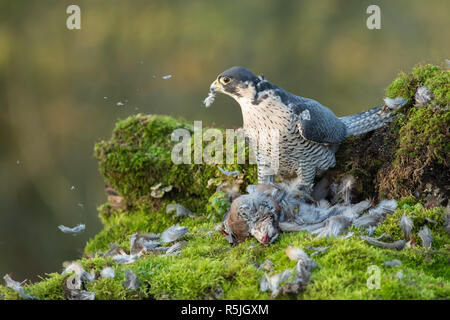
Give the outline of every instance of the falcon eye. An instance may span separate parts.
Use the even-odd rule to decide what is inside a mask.
[[[219,81],[224,85],[228,84],[231,80],[231,78],[229,77],[224,76],[220,78]]]

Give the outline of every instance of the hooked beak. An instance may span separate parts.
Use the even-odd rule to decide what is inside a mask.
[[[216,79],[210,86],[210,91],[207,97],[205,98],[204,103],[206,107],[208,107],[214,102],[215,96],[217,91],[220,91],[220,85],[218,81]]]
[[[220,89],[221,88],[219,83],[217,79],[211,84],[210,89],[210,91],[213,92],[219,91]]]

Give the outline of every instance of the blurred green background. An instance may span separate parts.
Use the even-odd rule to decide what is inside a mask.
[[[439,64],[450,57],[449,30],[450,1],[350,1],[346,0],[276,1],[252,0],[158,1],[80,1],[46,0],[34,1],[0,0],[0,276],[11,272],[16,280],[37,279],[36,275],[61,270],[62,261],[78,258],[86,241],[101,229],[95,207],[105,202],[104,185],[93,156],[93,147],[96,140],[109,138],[116,120],[138,112],[167,114],[228,128],[242,126],[241,108],[230,98],[220,95],[213,106],[207,110],[201,103],[216,75],[234,65],[246,66],[257,74],[263,73],[268,80],[296,94],[316,99],[340,116],[364,110],[382,103],[384,89],[401,69],[407,71],[415,64],[422,61]],[[66,25],[66,7],[77,3],[81,8],[81,30],[67,30]],[[368,30],[366,26],[366,7],[377,3],[381,8],[381,30]],[[87,231],[76,237],[61,233],[57,227],[60,223],[71,227],[85,222]],[[172,75],[171,79],[162,79],[166,75]]]

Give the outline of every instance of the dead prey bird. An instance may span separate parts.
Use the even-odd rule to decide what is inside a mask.
[[[243,195],[234,200],[227,214],[225,215],[222,227],[222,232],[230,243],[235,244],[244,241],[248,236],[253,236],[260,242],[266,245],[275,241],[279,235],[279,230],[278,223],[280,213],[280,209],[276,202],[269,196],[255,192],[251,194]]]
[[[376,225],[384,221],[386,215],[395,211],[397,204],[395,200],[385,200],[365,214],[360,214],[370,208],[370,201],[364,201],[354,204],[338,204],[331,206],[325,199],[315,204],[307,203],[301,192],[286,183],[267,185],[259,185],[249,189],[250,193],[239,197],[233,202],[223,221],[221,231],[232,245],[242,242],[248,237],[252,236],[265,245],[272,243],[279,237],[280,232],[295,232],[305,230],[310,231],[318,237],[337,237],[341,235],[352,225],[362,228]]]
[[[390,122],[394,116],[394,111],[405,105],[407,101],[401,98],[387,99],[385,105],[373,108],[367,111],[343,117],[337,117],[332,111],[315,100],[298,96],[288,92],[266,80],[263,76],[256,76],[246,68],[235,66],[221,73],[211,85],[209,94],[204,102],[206,106],[211,105],[217,92],[232,96],[239,104],[243,113],[244,131],[253,145],[265,146],[256,152],[256,160],[258,168],[258,183],[272,182],[276,173],[287,180],[297,176],[297,184],[311,188],[316,175],[320,175],[336,164],[335,153],[340,143],[350,135],[359,135],[379,128]],[[279,150],[269,155],[266,150]]]

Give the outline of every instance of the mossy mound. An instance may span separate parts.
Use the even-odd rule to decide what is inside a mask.
[[[193,133],[192,125],[183,120],[162,116],[148,116],[139,114],[118,122],[111,139],[95,144],[95,154],[106,182],[126,200],[128,206],[120,208],[109,202],[99,207],[99,214],[104,226],[103,230],[87,243],[84,256],[79,261],[87,271],[96,270],[96,280],[84,284],[84,289],[95,293],[96,299],[271,299],[271,293],[260,291],[259,282],[265,272],[258,267],[268,258],[274,265],[273,275],[297,264],[286,256],[285,249],[290,245],[302,248],[310,255],[318,247],[331,246],[326,250],[313,257],[319,266],[312,273],[312,279],[304,291],[297,295],[281,296],[277,299],[448,299],[450,295],[450,237],[443,227],[446,212],[443,206],[426,207],[415,197],[405,198],[399,202],[398,209],[376,228],[375,235],[390,234],[393,241],[404,238],[398,223],[404,214],[414,221],[413,239],[416,246],[397,251],[372,246],[359,237],[367,232],[352,226],[353,236],[346,238],[318,238],[307,232],[283,233],[275,244],[265,247],[252,238],[234,247],[230,246],[226,239],[214,229],[229,204],[215,188],[222,182],[240,180],[241,192],[248,184],[256,182],[256,166],[247,164],[223,166],[228,170],[239,170],[238,177],[227,177],[214,165],[174,165],[171,160],[171,151],[176,142],[171,142],[171,134],[175,129],[184,128]],[[408,189],[403,177],[390,180],[395,188],[380,178],[381,172],[392,172],[416,159],[410,153],[408,148],[427,151],[432,165],[448,166],[448,138],[448,131],[442,131],[442,121],[448,121],[448,112],[416,108],[409,103],[402,111],[403,116],[387,127],[361,137],[351,137],[341,147],[338,157],[338,175],[352,174],[359,179],[360,196],[381,197],[388,193],[392,197],[414,194],[419,188]],[[104,254],[112,242],[129,253],[130,237],[133,233],[161,232],[175,224],[187,226],[190,232],[181,238],[188,243],[177,256],[164,256],[151,253],[145,254],[132,264],[123,266]],[[449,72],[438,67],[426,65],[416,67],[410,75],[402,74],[387,90],[389,96],[401,96],[410,99],[418,85],[428,85],[435,95],[436,103],[448,102],[448,91],[440,90],[449,83],[440,79]],[[24,284],[26,293],[41,299],[67,299],[65,288],[68,275],[53,273],[43,277],[41,282]],[[179,203],[197,213],[196,217],[177,217],[172,213],[165,213],[168,203]],[[132,292],[124,287],[126,269],[131,269],[138,277],[141,286]],[[422,248],[418,231],[426,223],[433,236],[432,248]],[[371,266],[379,267],[380,288],[373,288],[368,283],[372,275],[369,271]],[[0,299],[20,299],[19,295],[11,289],[0,285]],[[98,275],[105,266],[111,266],[115,271],[115,278],[102,279]],[[159,198],[152,196],[153,186],[173,186]],[[425,139],[412,147],[402,138],[409,134]],[[393,267],[386,266],[385,261],[399,259],[402,265]],[[416,128],[417,118],[429,125]],[[433,180],[436,185],[449,182]],[[426,149],[434,142],[432,149]]]
[[[197,164],[184,164],[174,165],[171,158],[172,149],[180,141],[172,141],[171,134],[177,129],[187,129],[191,135],[192,163],[194,159],[194,131],[192,125],[181,119],[176,119],[166,116],[147,115],[137,114],[117,123],[110,140],[98,142],[95,146],[95,156],[99,162],[100,171],[104,177],[106,182],[121,194],[130,206],[142,199],[152,200],[152,187],[159,184],[173,187],[165,198],[180,202],[189,206],[191,210],[204,210],[208,199],[215,193],[217,184],[222,180],[223,175],[217,169],[216,165]],[[239,164],[224,166],[227,170],[238,170],[244,186],[256,179],[256,165],[249,165],[247,160],[247,164]],[[203,141],[202,148],[206,147],[210,143]],[[225,142],[226,134],[222,131]],[[157,201],[153,201],[158,205]]]
[[[388,197],[395,198],[413,196],[423,200],[430,206],[447,204],[450,192],[450,72],[446,67],[427,64],[421,64],[414,67],[410,73],[402,73],[386,88],[386,96],[392,98],[399,96],[408,99],[408,103],[397,112],[397,117],[390,125],[360,136],[351,137],[342,144],[337,154],[337,166],[335,170],[338,178],[350,173],[357,178],[357,187],[359,198],[374,197],[380,199]],[[417,106],[415,96],[418,88],[423,86],[428,87],[435,97],[427,106]]]

